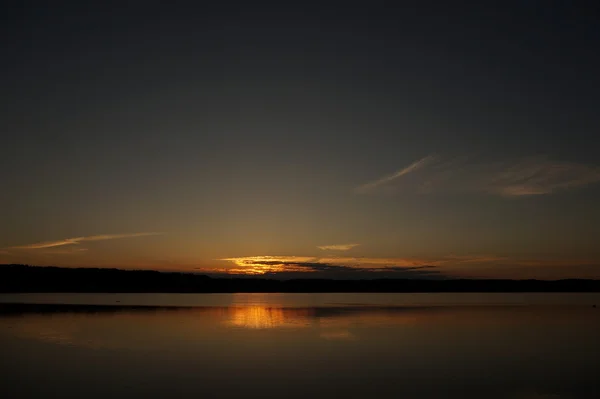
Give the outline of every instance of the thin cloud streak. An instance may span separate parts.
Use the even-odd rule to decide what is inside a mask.
[[[327,258],[319,258],[319,262],[328,263],[334,263],[357,267],[369,268],[394,267],[404,267],[433,266],[440,265],[440,260],[417,258],[378,258],[356,257],[329,257]]]
[[[309,275],[312,273],[319,273],[351,275],[356,275],[360,274],[373,276],[384,273],[392,274],[396,276],[417,277],[425,277],[441,275],[439,270],[432,266],[404,267],[360,267],[337,264],[333,264],[318,262],[285,262],[276,261],[272,262],[258,262],[248,263],[242,268],[223,269],[229,274],[248,275],[271,275],[273,276],[294,273],[301,275]]]
[[[144,232],[140,233],[118,234],[102,235],[98,235],[86,237],[81,241],[95,241],[108,240],[126,238],[130,238],[148,236],[163,235],[163,232]]]
[[[446,261],[447,262],[451,261],[457,263],[486,263],[503,261],[507,259],[507,257],[493,256],[491,255],[467,256],[450,255],[445,257]]]
[[[215,273],[235,275],[250,275],[268,277],[299,278],[307,277],[322,278],[416,278],[487,278],[494,276],[501,278],[536,278],[543,275],[555,276],[559,278],[572,277],[579,274],[595,278],[600,263],[599,259],[541,259],[517,257],[509,257],[480,254],[478,255],[450,255],[433,258],[390,258],[277,256],[256,256],[222,259],[233,263],[235,266],[216,269],[197,268],[207,273]]]
[[[86,237],[77,237],[75,238],[69,238],[61,240],[44,242],[29,244],[18,246],[9,247],[6,249],[38,249],[49,248],[68,245],[76,245]]]
[[[69,245],[77,245],[82,242],[91,241],[100,241],[117,239],[159,235],[164,234],[157,232],[144,232],[142,233],[118,234],[114,234],[76,237],[63,239],[61,240],[36,243],[17,246],[9,247],[5,248],[5,250],[17,250],[40,249],[57,247]]]
[[[325,250],[346,251],[347,251],[351,249],[360,245],[355,243],[353,244],[343,244],[331,245],[317,246],[318,249]]]
[[[408,262],[403,260],[390,261],[385,259],[375,259],[367,258],[360,260],[358,258],[336,257],[321,258],[317,257],[293,256],[252,256],[246,257],[219,259],[234,263],[235,267],[226,270],[232,274],[243,274],[258,275],[282,273],[341,272],[353,272],[357,271],[368,272],[386,271],[393,272],[398,272],[400,268],[407,267],[413,268],[415,267],[429,266],[420,261],[416,260],[412,262]]]
[[[493,193],[508,197],[550,194],[558,191],[586,186],[600,181],[600,168],[575,163],[554,161],[536,158],[529,158],[521,161],[514,165],[509,167],[493,176],[491,185],[488,190]]]
[[[257,275],[287,273],[336,272],[351,273],[388,273],[425,276],[440,274],[441,266],[458,265],[464,263],[485,263],[496,262],[502,258],[491,256],[452,256],[436,258],[378,258],[356,257],[318,257],[296,256],[255,256],[220,259],[219,260],[232,262],[236,267],[225,269],[229,274],[244,274]]]
[[[274,264],[278,263],[282,264],[287,263],[293,264],[306,263],[340,264],[350,266],[371,267],[378,268],[387,266],[394,267],[438,266],[449,263],[471,263],[478,262],[482,263],[495,262],[506,259],[503,257],[498,257],[490,255],[467,255],[463,256],[451,255],[435,258],[383,258],[361,257],[326,257],[304,256],[254,256],[230,258],[218,259],[218,260],[231,262],[238,266],[243,266],[269,263]]]
[[[430,156],[425,158],[394,174],[356,188],[357,192],[365,193],[381,186],[394,184],[407,190],[421,194],[450,193],[481,193],[506,197],[524,197],[549,194],[583,187],[600,182],[600,167],[578,163],[552,160],[542,157],[527,157],[511,161],[495,162],[470,162],[466,159],[449,159],[443,162]],[[411,172],[416,175],[417,184],[414,179],[398,181],[396,179]]]
[[[358,186],[355,190],[355,192],[360,193],[365,193],[373,190],[380,186],[390,183],[390,182],[410,173],[418,170],[424,167],[436,158],[431,155],[414,162],[408,166],[390,175],[388,175],[374,181]]]

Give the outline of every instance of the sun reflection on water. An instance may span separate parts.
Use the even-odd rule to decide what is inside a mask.
[[[290,328],[295,328],[308,327],[310,324],[310,318],[312,314],[310,309],[292,309],[278,308],[259,306],[248,306],[244,307],[236,307],[228,309],[228,324],[237,327],[253,329]]]
[[[554,325],[563,325],[579,312],[572,310],[556,314],[556,308],[540,308],[534,311],[526,307],[490,307],[484,308],[462,307],[399,307],[339,306],[302,308],[286,307],[283,299],[278,301],[279,306],[265,305],[267,298],[259,293],[238,296],[235,301],[236,305],[229,307],[165,308],[89,307],[74,308],[68,312],[50,307],[46,312],[33,311],[2,316],[0,311],[0,336],[10,336],[57,345],[84,347],[91,349],[151,349],[168,342],[194,346],[211,337],[216,330],[221,337],[253,330],[262,333],[281,331],[297,332],[299,337],[317,337],[330,341],[337,341],[350,343],[365,339],[381,328],[395,328],[399,334],[405,332],[409,334],[416,328],[441,328],[447,324],[456,329],[467,331],[475,324],[482,328],[508,327],[520,324],[534,316]],[[589,317],[580,317],[576,320],[591,322]],[[581,308],[580,313],[588,311]]]

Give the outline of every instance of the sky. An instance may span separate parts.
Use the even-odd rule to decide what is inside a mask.
[[[480,2],[408,1],[397,4],[337,2],[158,2],[16,2],[2,6],[0,21],[3,61],[0,65],[0,263],[67,266],[133,268],[288,277],[537,278],[600,278],[600,163],[597,156],[600,145],[600,53],[596,11],[585,1],[507,1]]]

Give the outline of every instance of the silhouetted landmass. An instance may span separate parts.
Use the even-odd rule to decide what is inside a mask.
[[[20,265],[0,265],[0,292],[123,292],[140,293],[145,292],[168,293],[296,292],[314,293],[319,292],[600,292],[600,280],[571,279],[548,281],[543,280],[455,279],[433,280],[405,279],[338,280],[326,279],[297,279],[285,280],[252,278],[214,278],[204,275],[189,273],[174,273],[145,270],[125,270],[113,269],[44,267]]]

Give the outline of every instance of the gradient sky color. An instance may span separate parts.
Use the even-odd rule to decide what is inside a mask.
[[[0,263],[137,268],[207,272],[347,277],[358,276],[561,278],[568,277],[600,278],[600,163],[597,156],[600,145],[600,89],[597,14],[587,2],[501,1],[454,3],[443,1],[406,2],[386,8],[374,3],[280,2],[202,2],[193,6],[155,1],[86,3],[75,1],[5,5],[0,13],[3,42],[0,166]]]

